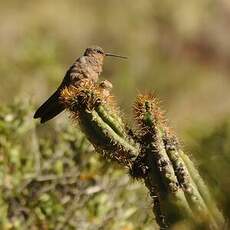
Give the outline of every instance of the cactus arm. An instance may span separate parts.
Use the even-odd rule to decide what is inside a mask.
[[[158,123],[159,116],[158,111],[155,110],[155,101],[150,97],[140,96],[137,101],[135,107],[135,111],[136,119],[140,129],[142,130],[142,145],[143,151],[147,155],[147,159],[146,163],[150,170],[149,176],[153,181],[155,176],[151,174],[156,174],[156,170],[153,168],[157,169],[157,174],[159,175],[161,183],[159,184],[159,188],[161,199],[162,206],[165,206],[164,209],[167,209],[166,217],[168,222],[171,224],[175,223],[178,219],[182,219],[186,217],[192,217],[193,215],[185,196],[184,191],[180,188],[179,183],[170,160],[164,147],[163,141],[161,137],[161,128]]]
[[[103,120],[106,123],[116,132],[119,136],[124,137],[125,135],[124,125],[121,120],[120,117],[113,113],[107,109],[102,105],[100,105],[95,108],[95,109],[99,115]]]
[[[170,147],[166,145],[167,147],[166,146],[167,153],[171,161],[180,184],[188,201],[188,202],[191,207],[193,211],[195,216],[199,219],[200,224],[201,223],[205,221],[210,222],[211,226],[215,229],[219,228],[218,227],[218,226],[215,219],[207,206],[207,205],[202,197],[198,188],[199,186],[194,182],[193,178],[192,178],[187,166],[179,154],[175,146],[173,148],[172,144]]]
[[[187,168],[191,177],[196,185],[197,185],[198,190],[207,206],[215,219],[219,228],[220,228],[225,225],[225,221],[223,216],[222,214],[217,207],[206,185],[200,175],[197,169],[195,168],[193,163],[187,155],[181,150],[180,149],[179,154],[180,156]]]
[[[113,130],[111,126],[104,122],[103,120],[95,110],[89,112],[85,111],[81,111],[79,115],[79,122],[82,129],[84,131],[91,143],[95,145],[97,149],[102,151],[105,150],[109,153],[109,157],[112,159],[118,160],[120,164],[126,165],[128,160],[130,161],[137,156],[138,152],[137,145],[133,147],[132,143],[129,143],[127,139],[121,137]]]

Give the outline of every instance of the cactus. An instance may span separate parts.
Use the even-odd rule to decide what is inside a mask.
[[[205,224],[211,229],[221,229],[224,225],[224,219],[220,211],[219,211],[211,197],[207,188],[191,160],[183,153],[175,135],[172,130],[168,126],[164,118],[156,100],[153,96],[149,95],[138,96],[135,108],[136,119],[141,129],[142,127],[142,137],[145,150],[146,152],[146,146],[151,146],[148,152],[152,152],[152,162],[155,163],[156,171],[155,173],[159,175],[163,184],[159,188],[161,200],[163,206],[169,206],[172,212],[165,212],[166,217],[172,225],[176,220],[175,213],[179,219],[181,218],[180,213],[188,214],[187,215],[194,224]],[[166,192],[166,198],[163,197]]]
[[[134,106],[134,110],[135,120],[137,124],[137,130],[133,131],[124,123],[113,97],[112,97],[109,89],[104,88],[102,84],[95,83],[85,79],[79,87],[71,87],[67,88],[62,91],[60,100],[69,112],[73,121],[77,121],[80,127],[97,151],[106,157],[116,161],[120,164],[129,169],[131,177],[144,181],[145,185],[148,189],[153,202],[153,212],[160,228],[163,229],[173,226],[177,221],[187,221],[194,226],[204,226],[208,229],[219,229],[223,228],[225,223],[223,215],[218,209],[208,190],[208,189],[193,163],[183,151],[173,131],[169,128],[162,112],[161,112],[157,101],[153,95],[139,95]]]

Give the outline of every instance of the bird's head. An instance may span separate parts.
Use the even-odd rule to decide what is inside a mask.
[[[94,47],[89,47],[85,50],[84,55],[85,56],[89,56],[97,58],[104,58],[105,54],[105,53],[102,48],[97,46],[92,46]]]
[[[102,62],[103,62],[105,56],[110,56],[115,57],[122,58],[126,59],[127,57],[122,56],[109,53],[104,52],[104,51],[101,47],[95,46],[91,47],[90,47],[85,50],[84,55],[85,56],[93,57],[94,58]]]

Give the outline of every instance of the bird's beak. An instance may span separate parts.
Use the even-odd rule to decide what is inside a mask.
[[[120,58],[127,59],[127,57],[119,55],[117,55],[109,53],[105,53],[105,56],[109,56],[116,57]]]

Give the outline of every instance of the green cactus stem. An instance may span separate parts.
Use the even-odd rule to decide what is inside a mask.
[[[209,225],[213,227],[211,228],[217,229],[218,227],[218,222],[214,216],[213,216],[211,211],[208,207],[207,204],[200,193],[199,188],[198,190],[199,187],[195,182],[187,166],[184,162],[182,158],[179,153],[179,149],[180,147],[176,140],[176,137],[170,136],[170,132],[169,135],[162,136],[163,139],[165,144],[165,148],[168,155],[171,161],[179,182],[179,183],[183,190],[187,200],[195,215],[199,223],[207,222],[211,224]],[[194,168],[193,163],[190,167]]]
[[[207,206],[211,213],[217,224],[219,229],[224,228],[224,227],[226,224],[225,220],[222,213],[221,213],[211,195],[208,188],[201,177],[198,171],[195,167],[193,163],[187,155],[181,150],[178,151],[178,152],[181,158],[186,166],[191,177],[196,185],[199,192]]]
[[[135,107],[136,119],[142,130],[142,142],[146,144],[145,149],[149,146],[150,150],[146,154],[152,151],[152,156],[155,156],[155,166],[158,170],[162,180],[166,186],[168,195],[171,194],[171,198],[169,195],[169,200],[161,200],[162,202],[161,206],[164,207],[165,203],[170,204],[172,198],[175,204],[173,207],[174,211],[177,209],[188,214],[188,217],[197,225],[203,225],[207,226],[211,229],[219,229],[224,227],[224,219],[221,213],[218,209],[207,188],[191,160],[184,154],[179,145],[176,137],[169,128],[159,108],[157,101],[150,95],[145,95],[143,96],[139,96]],[[167,211],[166,215],[170,224],[173,216]],[[171,188],[175,188],[177,192],[175,197]],[[159,191],[162,191],[161,184],[160,182],[159,187]],[[150,159],[146,162],[149,166]],[[159,162],[163,162],[163,166]],[[162,199],[163,194],[160,194]],[[152,144],[150,144],[152,139]]]
[[[125,126],[120,117],[119,114],[115,113],[112,111],[108,109],[109,108],[101,105],[98,105],[95,109],[98,114],[103,120],[106,123],[121,137],[126,137]]]
[[[173,223],[180,219],[193,216],[192,211],[190,208],[183,191],[179,184],[178,180],[170,160],[164,147],[163,141],[161,137],[161,131],[158,124],[160,120],[162,123],[162,117],[155,100],[152,96],[143,96],[139,96],[135,105],[135,117],[140,129],[142,130],[141,135],[142,150],[147,156],[147,164],[150,170],[148,177],[155,181],[155,176],[152,175],[156,174],[159,175],[160,179],[158,186],[161,198],[161,206],[167,211],[166,216],[167,222]]]

